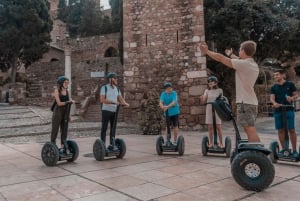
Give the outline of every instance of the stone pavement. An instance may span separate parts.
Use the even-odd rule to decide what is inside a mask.
[[[72,163],[59,162],[56,167],[46,167],[43,163],[40,156],[42,146],[49,136],[38,138],[29,138],[36,133],[29,128],[36,129],[38,125],[49,127],[49,123],[46,119],[48,111],[40,108],[22,107],[0,107],[0,136],[4,135],[12,129],[21,135],[10,136],[10,140],[15,137],[15,141],[5,141],[5,137],[1,137],[0,150],[0,201],[39,201],[43,200],[58,201],[103,201],[126,201],[145,200],[174,201],[178,200],[191,201],[201,200],[222,201],[240,200],[245,201],[257,200],[262,201],[280,201],[284,200],[295,201],[300,200],[300,163],[281,163],[275,164],[275,178],[271,186],[264,191],[259,193],[245,190],[238,185],[232,178],[229,159],[221,155],[201,156],[201,139],[206,133],[205,131],[181,132],[185,139],[186,146],[184,155],[180,157],[176,153],[157,156],[155,149],[155,136],[146,136],[135,133],[128,135],[118,135],[126,141],[127,149],[126,156],[122,159],[111,158],[101,162],[94,159],[92,153],[92,146],[99,133],[96,129],[91,131],[95,135],[83,136],[74,134],[78,130],[70,131],[70,136],[78,143],[80,151],[78,159]],[[273,118],[268,118],[258,119],[258,129],[263,142],[267,147],[272,139],[278,139],[273,127]],[[234,137],[231,122],[225,122],[224,127],[224,136],[230,136],[234,145]],[[88,123],[83,127],[84,123],[80,124],[77,125],[87,129],[94,123]],[[14,113],[22,116],[22,121],[9,113]],[[297,122],[299,122],[300,114],[297,113]],[[25,132],[31,132],[30,136]],[[33,115],[30,111],[35,111]]]

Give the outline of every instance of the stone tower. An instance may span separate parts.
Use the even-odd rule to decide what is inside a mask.
[[[145,92],[152,91],[159,93],[163,90],[162,86],[165,81],[170,81],[178,93],[181,109],[180,122],[181,126],[194,127],[204,122],[204,107],[200,105],[200,96],[204,92],[207,83],[206,58],[202,56],[198,46],[200,42],[205,40],[204,25],[204,21],[203,0],[136,0],[128,0],[123,1],[124,45],[124,90],[126,93],[126,98],[131,104],[132,110],[128,110],[128,119],[136,118],[139,110],[142,97]]]

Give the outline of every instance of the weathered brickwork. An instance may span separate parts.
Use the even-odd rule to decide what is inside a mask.
[[[124,18],[124,86],[127,96],[127,98],[131,105],[131,110],[128,111],[128,119],[134,119],[140,110],[140,102],[144,93],[150,90],[162,92],[163,81],[169,81],[173,83],[174,89],[178,92],[181,109],[180,123],[184,127],[193,127],[203,123],[204,108],[200,104],[199,98],[206,87],[206,58],[202,57],[198,46],[199,42],[205,40],[204,33],[203,0],[186,0],[182,1],[174,0],[155,0],[151,1],[145,0],[128,0],[123,2]]]

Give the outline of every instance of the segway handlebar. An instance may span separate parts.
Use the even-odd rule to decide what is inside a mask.
[[[280,104],[280,107],[285,108],[294,108],[294,105],[292,105]]]

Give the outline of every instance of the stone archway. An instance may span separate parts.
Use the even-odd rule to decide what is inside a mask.
[[[104,57],[118,57],[119,55],[119,53],[117,49],[113,47],[108,47],[110,48],[107,48],[104,54]]]

